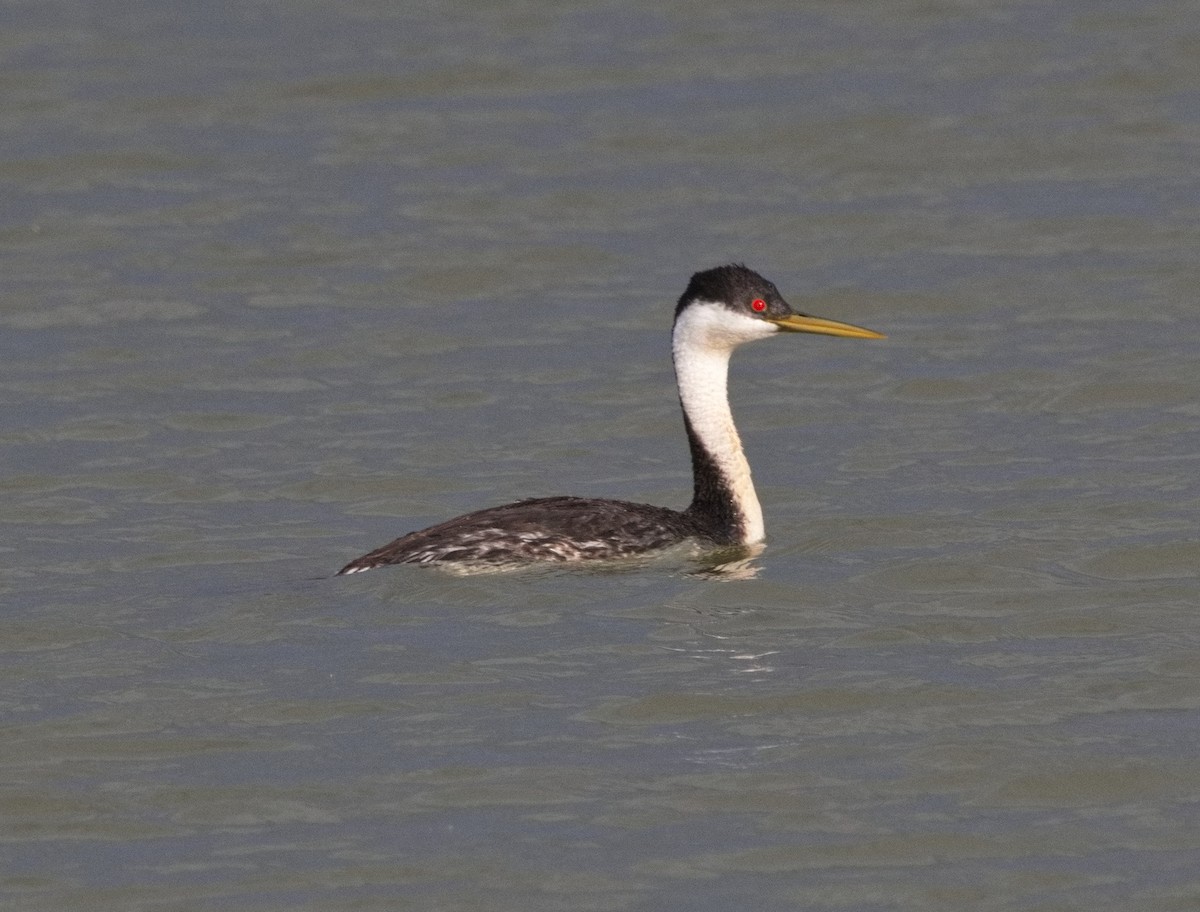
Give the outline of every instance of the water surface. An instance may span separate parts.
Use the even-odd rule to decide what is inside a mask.
[[[4,15],[0,117],[0,416],[4,612],[0,613],[0,895],[19,909],[1182,910],[1200,906],[1200,673],[1200,496],[1197,122],[1200,43],[1190,3],[1095,3],[623,4],[243,4],[113,3],[10,4]],[[665,338],[672,306],[692,270],[743,259],[776,281],[797,308],[886,331],[884,343],[790,337],[751,347],[736,358],[731,393],[767,514],[770,545],[744,579],[711,579],[674,564],[608,572],[455,577],[405,568],[333,580],[343,562],[419,525],[515,497],[577,493],[683,505],[690,487]]]

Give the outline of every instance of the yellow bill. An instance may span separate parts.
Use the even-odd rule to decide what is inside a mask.
[[[806,315],[795,313],[780,317],[768,316],[764,318],[784,331],[822,334],[843,337],[871,339],[882,339],[887,337],[883,334],[868,329],[850,324]]]

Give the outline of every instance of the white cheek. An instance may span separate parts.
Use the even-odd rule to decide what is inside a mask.
[[[676,322],[675,331],[676,343],[699,351],[719,351],[728,352],[745,343],[775,335],[779,329],[773,324],[760,319],[737,313],[719,304],[708,302],[696,302],[688,307]]]

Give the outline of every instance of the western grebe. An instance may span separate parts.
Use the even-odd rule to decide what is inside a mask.
[[[485,567],[537,562],[565,562],[618,559],[643,554],[691,540],[706,548],[751,547],[764,539],[763,516],[727,397],[728,362],[735,347],[785,331],[869,339],[885,338],[882,334],[861,327],[797,313],[785,302],[775,285],[747,267],[734,264],[695,273],[676,306],[672,335],[673,361],[693,465],[694,489],[692,503],[683,511],[633,502],[563,496],[527,500],[470,513],[401,537],[347,564],[338,574],[355,573],[390,564],[444,563]]]

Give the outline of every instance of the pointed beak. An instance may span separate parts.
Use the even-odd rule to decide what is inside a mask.
[[[884,339],[885,335],[865,328],[846,323],[800,314],[790,314],[782,317],[765,317],[767,321],[776,325],[782,331],[820,334],[852,338],[873,339]]]

